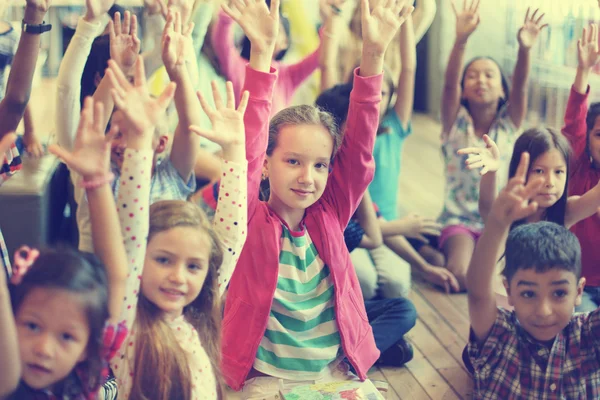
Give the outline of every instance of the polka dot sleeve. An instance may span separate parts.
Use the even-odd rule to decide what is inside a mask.
[[[153,154],[152,150],[142,151],[127,149],[124,156],[124,162],[122,168],[117,206],[121,227],[121,231],[129,265],[129,272],[126,285],[126,289],[123,309],[121,315],[121,319],[129,330],[129,336],[134,334],[133,325],[135,318],[141,277],[146,248],[146,244],[149,227],[149,214],[150,184]],[[118,373],[123,371],[127,368],[119,368],[120,364],[126,362],[125,352],[126,346],[122,346],[120,350],[111,361],[111,366],[117,379],[124,378]]]
[[[219,290],[222,295],[233,273],[246,239],[247,227],[247,162],[239,163],[223,160],[221,166],[222,170],[220,184],[218,203],[213,222],[214,228],[221,239],[224,252],[223,262],[218,274]]]

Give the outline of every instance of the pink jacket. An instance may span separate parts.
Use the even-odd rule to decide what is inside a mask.
[[[596,186],[600,178],[600,170],[593,168],[590,158],[586,151],[587,145],[587,131],[586,118],[588,110],[587,100],[589,93],[589,85],[586,94],[579,94],[572,87],[564,118],[565,124],[562,131],[569,141],[573,151],[569,174],[569,195],[582,195]],[[600,235],[600,219],[596,213],[574,225],[571,230],[580,240],[582,255],[582,274],[587,280],[586,285],[594,287],[600,287],[600,269],[597,265],[600,261],[600,247],[597,242]]]
[[[239,52],[234,43],[233,37],[233,20],[221,10],[211,32],[211,42],[215,53],[219,61],[221,72],[226,78],[232,82],[236,99],[240,98],[245,75],[247,60],[240,56]],[[282,64],[276,61],[272,62],[273,67],[278,70],[278,76],[273,96],[271,117],[290,104],[293,96],[298,88],[319,66],[320,45],[313,53],[295,64]]]
[[[364,78],[355,74],[344,140],[337,156],[325,190],[320,200],[306,210],[304,223],[322,260],[329,266],[334,288],[336,318],[344,353],[362,380],[366,379],[368,370],[380,356],[368,320],[359,283],[344,242],[343,232],[374,175],[374,164],[372,154],[378,124],[381,95],[382,75]],[[266,203],[259,201],[259,188],[263,163],[267,146],[270,102],[276,78],[273,68],[270,74],[257,72],[247,66],[245,88],[251,95],[245,117],[248,170],[248,236],[228,290],[222,329],[222,369],[227,385],[239,391],[253,365],[259,344],[265,332],[278,277],[278,271],[282,222]]]

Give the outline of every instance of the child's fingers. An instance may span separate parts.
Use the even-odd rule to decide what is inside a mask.
[[[233,0],[233,5],[241,12],[246,8],[246,4],[241,0]]]
[[[190,22],[187,26],[184,33],[183,34],[184,36],[189,37],[191,36],[195,27],[195,23],[194,22]]]
[[[164,111],[169,105],[174,96],[176,88],[176,83],[174,82],[170,82],[157,99],[157,104],[159,105],[160,109]],[[140,62],[139,59],[138,62]]]
[[[125,35],[129,35],[130,33],[131,23],[130,25],[131,19],[131,15],[129,11],[125,11],[124,15],[122,31]]]
[[[479,6],[480,4],[480,0],[476,0],[475,3],[475,4],[472,10],[473,13],[477,13],[478,11]]]
[[[222,99],[218,90],[217,84],[216,81],[212,81],[211,84],[212,93],[215,106],[216,110],[220,110],[224,107]],[[228,97],[229,99],[229,85],[231,85],[231,81],[226,83]]]
[[[530,199],[536,196],[539,190],[543,185],[544,180],[540,177],[535,177],[537,178],[530,179],[527,183],[523,189],[521,196],[526,199]]]
[[[482,160],[472,161],[470,164],[468,160],[467,159],[466,165],[467,163],[467,168],[470,170],[472,170],[484,167],[484,163]]]
[[[539,25],[544,17],[545,15],[545,13],[542,13],[535,22],[537,26],[538,25]]]
[[[115,35],[120,35],[122,30],[121,21],[121,16],[120,12],[116,12],[114,15],[114,21]]]
[[[104,105],[101,101],[96,101],[94,105],[93,126],[94,132],[104,132],[104,127],[102,127],[103,116],[104,112]]]
[[[0,141],[0,154],[3,154],[10,150],[11,147],[15,142],[17,138],[16,134],[13,132],[4,135]]]
[[[135,65],[134,72],[134,84],[136,87],[140,87],[140,86],[145,88],[147,84],[146,80],[145,69],[142,55],[138,55]],[[123,77],[126,79],[124,75],[123,73]]]
[[[182,29],[181,18],[181,13],[178,11],[175,12],[174,23],[174,31],[178,33],[181,33]]]
[[[537,211],[538,207],[538,203],[534,201],[530,203],[525,207],[517,210],[515,212],[514,220],[520,220],[525,218],[531,215]]]
[[[203,110],[209,117],[209,118],[214,114],[214,110],[207,102],[203,95],[200,91],[197,91],[197,96],[201,106]]]
[[[109,78],[113,84],[113,87],[118,87],[123,89],[127,89],[131,86],[129,82],[120,68],[117,63],[113,60],[108,60],[109,69],[106,73],[112,73],[112,77],[109,76]]]
[[[530,156],[528,152],[523,152],[521,155],[520,161],[517,168],[515,175],[515,177],[520,179],[524,182],[526,181],[526,177],[529,166],[529,160]]]
[[[361,12],[363,20],[367,17],[371,15],[370,14],[369,0],[360,0]]]
[[[450,3],[453,11],[455,15],[458,15],[457,8],[456,10],[456,5],[454,0],[452,0]]]
[[[457,279],[456,278],[451,272],[447,271],[446,271],[448,275],[449,281],[449,283],[453,292],[459,292],[460,290],[460,286]]]
[[[117,124],[113,123],[110,128],[109,132],[105,135],[105,142],[108,143],[112,142],[116,135],[119,131],[120,128],[119,127]]]
[[[226,91],[227,95],[226,102],[226,107],[229,109],[235,109],[235,97],[233,89],[233,86],[231,81],[227,81],[226,84]],[[210,84],[214,84],[216,89],[216,82],[214,81]]]
[[[115,39],[115,31],[114,22],[111,20],[110,19],[108,24],[109,32],[109,43],[113,43],[113,42]]]
[[[271,2],[270,11],[271,17],[279,21],[279,13],[280,5],[279,7],[280,1],[281,0],[272,0]]]
[[[71,153],[56,144],[52,144],[48,147],[48,151],[52,154],[53,154],[60,159],[66,164],[70,166],[72,158],[71,157]],[[4,141],[4,137],[0,142],[0,146],[2,146],[2,142]]]
[[[111,95],[115,104],[116,107],[121,110],[125,111],[126,107],[126,105],[123,98],[117,89],[113,88],[112,90],[111,88]]]
[[[138,25],[137,16],[134,14],[131,19],[131,29],[130,33],[134,40],[138,38],[137,36],[138,34]]]
[[[242,94],[239,105],[237,110],[240,114],[244,115],[245,113],[249,98],[249,91],[245,90]]]
[[[221,5],[223,11],[230,17],[237,22],[239,19],[240,15],[239,10],[238,12],[236,8],[235,10],[231,8],[225,3],[223,3],[222,6]]]
[[[481,148],[473,147],[469,147],[467,148],[459,149],[457,152],[458,155],[477,154],[479,155],[480,154],[482,150]]]
[[[489,171],[489,167],[486,165],[484,165],[480,172],[480,176],[482,176],[488,173]]]
[[[421,234],[417,234],[413,237],[416,239],[428,245],[429,241],[426,237]]]
[[[524,19],[524,24],[527,24],[528,20],[529,22],[530,7],[528,7],[526,12],[525,21]]]

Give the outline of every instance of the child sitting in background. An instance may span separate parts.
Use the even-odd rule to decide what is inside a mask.
[[[577,238],[565,228],[552,222],[540,222],[522,225],[510,230],[513,223],[533,215],[539,207],[535,199],[544,179],[532,178],[525,185],[529,163],[529,153],[523,153],[516,173],[496,199],[486,220],[485,227],[475,249],[467,275],[469,312],[471,325],[471,333],[467,351],[474,375],[474,397],[480,399],[504,399],[508,400],[541,398],[596,399],[600,397],[600,309],[588,314],[573,314],[575,306],[580,305],[586,278],[581,278],[581,254]],[[509,303],[515,310],[509,311],[497,307],[494,286],[495,267],[500,256],[506,242],[504,277]]]

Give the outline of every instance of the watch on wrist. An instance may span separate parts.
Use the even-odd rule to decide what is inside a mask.
[[[22,21],[22,31],[26,33],[33,34],[41,34],[43,33],[51,30],[52,26],[51,24],[46,24],[45,21],[40,24],[27,24],[23,19]]]

